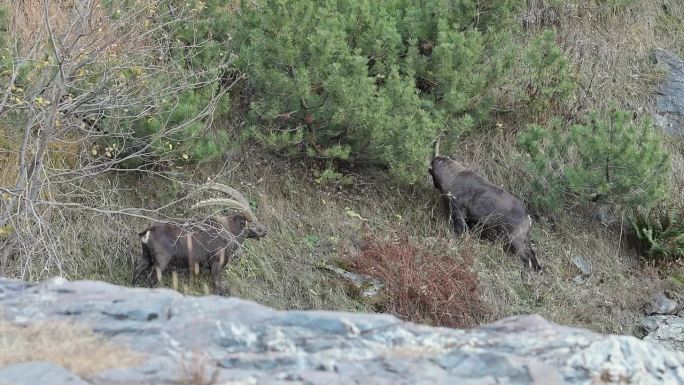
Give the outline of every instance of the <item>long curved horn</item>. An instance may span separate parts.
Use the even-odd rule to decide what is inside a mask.
[[[236,190],[230,187],[223,184],[212,182],[213,183],[208,183],[200,187],[203,190],[213,190],[217,191],[222,192],[227,195],[231,198],[234,199],[249,208],[249,203],[247,199],[240,193]]]
[[[432,157],[433,159],[437,157],[439,154],[439,143],[440,137],[438,136],[433,143],[433,148]]]
[[[245,215],[246,219],[251,222],[258,222],[254,214],[249,207],[249,205],[245,205],[238,201],[233,199],[221,198],[214,198],[201,201],[192,206],[192,209],[196,209],[201,207],[212,206],[224,206],[232,208],[238,210]]]
[[[433,143],[433,150],[432,157],[433,159],[439,156],[439,150],[440,140],[441,138],[444,134],[444,129],[440,131],[437,136]]]

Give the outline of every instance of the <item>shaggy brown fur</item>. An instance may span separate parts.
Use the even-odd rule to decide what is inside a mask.
[[[536,259],[535,253],[531,246],[529,235],[531,220],[522,204],[516,197],[496,186],[480,175],[456,161],[447,157],[435,156],[432,161],[431,167],[429,171],[433,178],[435,187],[441,191],[448,204],[451,219],[456,233],[460,234],[468,228],[477,225],[482,227],[482,235],[486,238],[490,239],[504,236],[508,245],[507,249],[520,257],[525,265],[534,270],[542,269]]]

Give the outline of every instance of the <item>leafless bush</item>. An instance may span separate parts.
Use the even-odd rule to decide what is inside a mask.
[[[218,102],[233,84],[219,87],[222,74],[231,67],[232,55],[226,54],[223,62],[208,70],[184,67],[202,42],[183,56],[174,51],[174,32],[192,19],[194,11],[186,5],[162,0],[142,1],[120,9],[108,7],[101,0],[41,1],[5,3],[10,12],[9,47],[3,54],[10,57],[9,65],[0,69],[9,86],[0,90],[0,133],[16,160],[10,179],[0,186],[0,269],[7,269],[9,259],[19,262],[12,275],[24,278],[31,275],[31,269],[56,267],[61,271],[60,255],[66,248],[64,235],[69,210],[113,217],[118,215],[158,219],[161,208],[149,209],[116,205],[117,186],[110,181],[97,181],[98,176],[111,172],[141,172],[160,176],[184,185],[186,178],[168,167],[160,167],[178,160],[178,155],[153,153],[152,144],[181,133],[188,125],[200,122],[209,126]],[[137,136],[130,123],[159,114],[162,101],[175,101],[182,92],[215,85],[214,96],[193,119],[175,125],[163,123],[161,129],[146,136]],[[133,159],[142,159],[142,164],[128,166]],[[28,27],[19,23],[33,19]],[[21,39],[32,38],[28,46]],[[28,12],[32,12],[34,18],[24,17]],[[138,146],[126,146],[135,140]],[[124,153],[123,146],[133,149]],[[39,14],[42,22],[35,22]]]

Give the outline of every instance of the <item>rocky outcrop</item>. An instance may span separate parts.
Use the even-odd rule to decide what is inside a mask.
[[[684,136],[684,61],[669,51],[659,49],[655,51],[655,58],[657,62],[664,65],[668,71],[668,75],[658,91],[657,96],[655,112],[655,121],[662,127],[665,132],[675,135]]]
[[[684,351],[684,318],[674,315],[652,315],[647,317],[646,317],[642,324],[647,334],[644,340],[654,342],[662,345],[670,349]]]
[[[677,313],[680,309],[678,302],[674,300],[669,298],[664,292],[659,292],[654,296],[650,302],[646,304],[645,311],[647,315],[673,315]]]
[[[67,383],[80,384],[354,384],[606,384],[684,384],[684,354],[630,336],[609,336],[554,324],[538,316],[513,317],[475,329],[461,330],[428,327],[399,321],[392,316],[312,311],[277,311],[245,300],[212,296],[188,297],[171,290],[127,288],[100,282],[51,280],[38,285],[0,279],[0,316],[13,323],[30,324],[42,321],[69,320],[85,325],[105,337],[109,343],[127,346],[140,357],[133,366],[108,369],[79,378],[49,363],[33,362],[10,365],[0,370],[0,383],[22,384],[20,372],[54,373],[55,382],[38,376],[42,385]]]

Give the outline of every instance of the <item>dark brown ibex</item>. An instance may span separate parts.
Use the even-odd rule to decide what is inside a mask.
[[[478,225],[482,227],[482,236],[490,239],[502,236],[506,239],[508,246],[507,250],[519,256],[528,267],[535,270],[542,269],[538,263],[529,238],[531,220],[523,205],[516,197],[496,186],[480,175],[453,159],[437,155],[439,142],[435,142],[435,150],[429,171],[432,176],[435,187],[442,192],[442,196],[446,199],[454,229],[460,235],[466,228]]]
[[[139,234],[142,245],[142,257],[134,272],[132,282],[133,286],[144,275],[150,276],[153,269],[157,272],[153,279],[153,284],[160,282],[163,272],[168,265],[189,267],[192,273],[198,274],[201,267],[210,269],[214,287],[214,294],[223,295],[230,292],[222,285],[222,272],[227,263],[239,253],[242,242],[247,238],[259,239],[267,235],[267,229],[258,222],[246,199],[234,189],[218,183],[203,185],[204,190],[216,190],[226,194],[231,198],[221,198],[204,200],[194,205],[192,209],[207,206],[223,206],[239,210],[239,213],[228,216],[215,215],[210,218],[197,221],[179,221],[175,223],[155,222]]]

